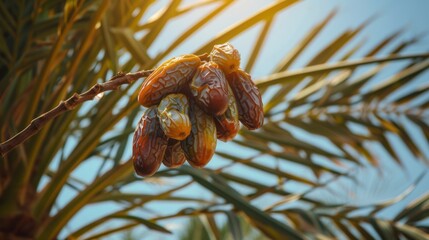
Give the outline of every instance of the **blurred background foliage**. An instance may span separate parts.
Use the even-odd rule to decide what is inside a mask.
[[[5,141],[29,124],[31,120],[52,108],[74,93],[84,91],[96,83],[106,81],[118,72],[127,72],[153,68],[172,56],[188,53],[202,54],[210,51],[213,45],[231,41],[242,53],[242,68],[254,74],[256,83],[263,93],[266,117],[264,127],[257,131],[241,130],[238,137],[229,143],[218,142],[216,155],[207,168],[198,170],[187,166],[174,170],[163,169],[153,177],[142,179],[135,176],[130,162],[132,133],[143,110],[136,102],[136,92],[142,81],[102,95],[96,100],[88,102],[48,123],[40,132],[2,158],[0,168],[0,238],[19,239],[84,239],[114,237],[136,239],[156,237],[168,239],[173,232],[176,239],[323,239],[338,238],[361,239],[428,239],[429,196],[427,186],[429,125],[428,120],[429,96],[426,71],[429,65],[428,52],[410,53],[406,50],[418,43],[423,36],[414,36],[406,41],[396,41],[407,29],[399,29],[368,47],[365,41],[354,41],[373,19],[362,19],[362,24],[339,33],[328,41],[317,40],[320,33],[335,21],[335,10],[303,34],[297,45],[278,40],[276,45],[266,43],[274,38],[271,34],[278,14],[288,14],[289,9],[303,3],[294,0],[272,1],[248,16],[237,14],[231,19],[241,18],[218,32],[208,32],[222,14],[236,3],[228,0],[178,1],[98,0],[19,0],[0,2],[0,141]],[[255,68],[264,49],[280,50],[286,47],[290,49],[280,61],[271,61],[263,66],[272,72],[261,74]],[[257,32],[256,37],[246,37],[247,49],[234,43],[250,30]],[[413,190],[425,183],[425,193],[413,196]],[[308,62],[297,61],[305,55]]]

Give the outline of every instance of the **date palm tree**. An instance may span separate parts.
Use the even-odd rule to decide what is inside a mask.
[[[246,224],[251,224],[254,233],[276,239],[322,239],[339,238],[362,239],[428,239],[429,194],[413,195],[413,189],[421,186],[427,170],[427,154],[429,136],[428,109],[428,86],[422,79],[429,66],[429,53],[406,54],[406,49],[420,41],[418,37],[398,44],[394,42],[404,31],[399,31],[382,39],[366,53],[361,53],[366,43],[353,41],[371,21],[364,22],[361,26],[342,32],[330,42],[318,45],[318,50],[312,53],[308,62],[303,64],[298,61],[323,30],[335,20],[335,11],[313,27],[280,61],[271,63],[272,73],[254,79],[263,96],[265,117],[265,125],[258,131],[241,130],[232,142],[219,143],[213,162],[203,169],[195,169],[186,165],[174,170],[163,168],[152,177],[141,179],[134,174],[130,149],[132,133],[143,110],[136,100],[141,74],[120,86],[99,87],[102,83],[122,77],[126,73],[152,69],[168,58],[178,54],[190,53],[207,54],[215,44],[231,41],[257,26],[258,33],[250,50],[242,51],[242,68],[253,74],[263,48],[283,49],[284,45],[266,45],[277,14],[287,14],[290,7],[301,4],[293,0],[276,1],[212,35],[204,35],[235,3],[229,0],[169,1],[53,0],[0,1],[0,135],[2,156],[0,170],[0,239],[81,239],[102,238],[134,229],[147,229],[146,234],[172,234],[171,221],[196,217],[202,221],[199,226],[209,238],[242,238]],[[36,119],[23,136],[29,139],[23,143],[21,138],[13,149],[5,142]],[[418,164],[420,172],[406,178],[407,167],[411,164]],[[57,106],[58,112],[42,115]],[[94,86],[97,90],[81,94]]]

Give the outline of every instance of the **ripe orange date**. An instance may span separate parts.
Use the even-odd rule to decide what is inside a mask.
[[[206,62],[199,66],[190,84],[190,90],[196,102],[205,112],[210,114],[219,115],[223,114],[226,110],[228,106],[228,95],[227,82],[224,74],[217,64],[213,62]]]
[[[189,104],[187,98],[184,94],[170,94],[163,98],[159,105],[157,109],[160,122],[162,128],[167,137],[172,138],[179,140],[185,139],[190,133],[191,129],[191,125],[189,117]]]
[[[219,116],[215,116],[214,120],[215,120],[216,127],[217,133],[217,138],[225,142],[230,140],[234,138],[238,132],[239,131],[240,123],[238,117],[238,111],[234,95],[233,94],[232,90],[228,85],[228,100],[229,98],[228,108],[225,113]]]
[[[229,74],[236,71],[239,68],[240,64],[240,55],[237,49],[236,49],[229,43],[223,43],[225,44],[214,45],[212,52],[210,54],[210,58],[211,60],[219,65],[225,73],[225,74]]]
[[[200,168],[205,166],[211,159],[214,153],[216,146],[217,141],[216,136],[216,128],[214,122],[213,117],[207,114],[203,111],[192,101],[190,101],[190,117],[192,126],[190,135],[186,139],[181,142],[182,150],[183,148],[186,158],[191,166]]]
[[[168,139],[162,130],[157,116],[157,110],[155,106],[146,110],[143,115],[134,133],[133,144],[133,153],[132,157],[135,171],[138,175],[143,176],[149,176],[154,174],[159,168],[162,161],[164,157],[165,151],[167,147]]]
[[[260,93],[256,86],[253,82],[250,75],[240,69],[235,72],[231,73],[227,78],[230,86],[233,90],[237,105],[239,117],[240,122],[244,125],[250,130],[253,130],[259,128],[263,125],[264,119],[263,105]]]
[[[138,96],[138,100],[141,105],[148,107],[159,103],[163,97],[171,93],[179,92],[189,81],[195,73],[196,68],[200,65],[201,61],[199,57],[191,54],[187,54],[168,60],[161,65],[151,74],[147,78],[142,85],[141,89]]]
[[[181,147],[181,145],[180,141],[173,139],[169,139],[167,148],[165,152],[164,159],[162,163],[167,167],[171,168],[175,168],[179,167],[185,163],[186,159],[185,155]]]

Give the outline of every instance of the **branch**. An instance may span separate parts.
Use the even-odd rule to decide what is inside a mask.
[[[121,73],[113,77],[107,82],[99,84],[98,83],[93,86],[87,91],[79,94],[75,93],[69,99],[60,102],[58,106],[32,120],[30,124],[25,129],[6,141],[0,144],[0,154],[3,156],[18,145],[22,143],[35,134],[49,121],[55,118],[59,115],[76,108],[81,103],[94,99],[98,94],[106,91],[117,90],[121,85],[130,84],[140,78],[149,76],[154,70],[143,70],[137,72],[125,74]],[[205,53],[197,56],[203,61],[208,60],[208,54]]]
[[[128,73],[126,74],[122,73],[115,76],[105,83],[98,84],[98,83],[93,86],[87,91],[79,94],[75,93],[71,97],[64,101],[61,101],[58,106],[32,120],[28,126],[20,132],[8,140],[0,144],[0,152],[3,157],[4,155],[29,138],[39,132],[46,123],[60,115],[75,108],[82,103],[93,99],[99,94],[106,91],[117,90],[121,85],[134,83],[133,82],[140,78],[149,76],[154,70],[145,70],[132,73]]]

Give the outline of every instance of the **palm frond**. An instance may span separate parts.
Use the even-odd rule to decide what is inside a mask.
[[[163,169],[152,178],[141,179],[134,176],[129,152],[130,138],[141,110],[136,100],[139,82],[105,94],[98,100],[86,103],[52,121],[30,140],[9,153],[0,164],[0,220],[7,222],[17,219],[31,227],[19,230],[7,223],[0,230],[12,229],[14,234],[46,239],[57,238],[101,238],[140,227],[164,233],[172,232],[163,222],[182,216],[197,219],[194,228],[206,237],[213,239],[240,239],[248,235],[249,222],[258,239],[262,233],[271,238],[339,238],[362,239],[395,238],[428,239],[428,193],[411,202],[411,191],[424,179],[423,175],[413,180],[403,192],[386,200],[356,204],[317,197],[320,192],[328,192],[339,199],[341,195],[336,187],[349,184],[359,186],[364,178],[355,173],[362,169],[376,169],[382,175],[385,165],[394,166],[404,173],[411,162],[427,171],[429,133],[428,110],[428,86],[423,79],[429,67],[429,52],[409,53],[406,49],[419,41],[419,36],[400,43],[394,43],[407,29],[400,29],[381,39],[364,54],[360,53],[367,42],[359,39],[372,20],[365,21],[357,27],[338,33],[312,54],[307,51],[329,25],[335,24],[338,9],[330,13],[310,30],[275,66],[271,74],[255,79],[264,99],[265,125],[258,131],[241,130],[236,138],[226,145],[220,142],[213,163],[207,169],[197,170],[184,166],[175,170]],[[112,77],[119,71],[126,72],[153,68],[180,49],[210,23],[216,22],[236,2],[227,0],[185,1],[170,1],[166,4],[149,1],[80,1],[30,1],[27,5],[12,1],[0,2],[0,138],[2,142],[24,127],[35,117],[57,105],[62,99]],[[188,52],[202,53],[209,52],[214,44],[231,41],[256,26],[260,26],[258,36],[250,43],[253,47],[242,61],[246,71],[253,72],[275,29],[276,17],[299,3],[293,0],[274,1],[249,17],[234,23]],[[70,230],[66,228],[78,214],[90,207],[112,202],[120,210],[112,210]],[[182,17],[193,19],[162,47],[157,43],[170,24]],[[148,209],[149,204],[162,202],[180,203],[179,210]],[[206,7],[212,9],[198,19],[191,14]],[[399,212],[391,218],[382,214],[397,205]],[[82,173],[82,168],[91,169],[91,174]],[[218,224],[221,217],[226,218],[226,224]],[[164,183],[166,179],[173,179],[170,185]],[[297,59],[305,59],[301,67]],[[352,190],[341,193],[357,194]],[[155,181],[161,187],[152,187]]]

